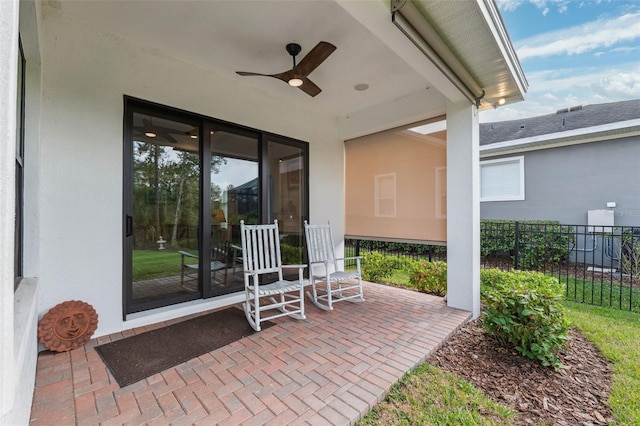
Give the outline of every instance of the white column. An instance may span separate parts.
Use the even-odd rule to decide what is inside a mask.
[[[19,22],[19,2],[16,0],[0,1],[0,172],[0,422],[13,407],[15,382],[14,361],[14,228],[15,204],[15,158],[16,124],[17,67]]]
[[[448,264],[447,281],[447,298],[449,306],[472,312],[474,318],[480,315],[480,233],[479,210],[479,125],[477,108],[466,102],[448,103],[447,108],[447,260]]]

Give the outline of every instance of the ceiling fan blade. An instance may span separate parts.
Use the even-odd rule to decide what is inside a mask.
[[[258,73],[251,72],[247,72],[237,71],[236,73],[241,76],[267,76],[271,77],[271,75]]]
[[[302,80],[303,80],[303,84],[298,88],[313,97],[314,97],[320,93],[321,89],[314,83],[306,77],[303,77]]]
[[[294,69],[298,75],[305,77],[309,75],[312,72],[323,62],[336,50],[336,46],[327,42],[321,41],[306,55]]]
[[[237,71],[236,73],[241,76],[259,76],[276,78],[281,80],[285,82],[287,82],[292,78],[294,77],[294,72],[293,70],[289,70],[284,72],[276,74],[266,74],[249,72],[245,72]]]

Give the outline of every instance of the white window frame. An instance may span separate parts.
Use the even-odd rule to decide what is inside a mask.
[[[518,156],[516,157],[510,157],[491,160],[480,161],[480,179],[482,179],[482,167],[488,165],[496,165],[502,163],[518,163],[519,175],[519,194],[512,196],[507,196],[501,195],[489,197],[482,197],[482,181],[480,181],[480,202],[507,201],[521,201],[525,200],[525,179],[524,160],[524,156]]]
[[[396,204],[397,200],[396,181],[396,173],[390,173],[388,174],[374,175],[375,199],[375,217],[396,217]],[[389,193],[388,193],[382,189],[390,183],[391,189]],[[383,207],[382,204],[384,202],[388,203],[391,205]]]

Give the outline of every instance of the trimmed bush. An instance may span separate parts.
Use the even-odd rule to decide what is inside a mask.
[[[563,299],[563,288],[556,279],[537,272],[526,272],[522,271],[502,272],[494,270],[482,272],[481,279],[483,305],[482,323],[487,332],[496,337],[501,345],[514,347],[517,352],[526,357],[539,362],[544,366],[550,366],[557,370],[563,367],[557,355],[568,339],[568,323],[564,316],[564,309],[561,303]]]
[[[362,278],[367,281],[381,283],[392,274],[394,270],[401,269],[405,263],[396,256],[385,255],[378,252],[369,252],[364,254],[362,266]]]
[[[561,225],[558,221],[535,220],[518,221],[518,232],[519,248],[517,269],[540,269],[549,264],[560,264],[568,261],[570,254],[575,243],[575,230],[573,226]],[[501,257],[508,256],[515,261],[516,249],[515,245],[516,237],[516,220],[504,220],[482,219],[481,224],[481,255]]]
[[[406,243],[372,240],[359,240],[360,250],[369,251],[375,251],[388,252],[414,256],[427,255],[431,249],[432,255],[438,255],[442,256],[446,255],[446,246],[431,246],[427,244],[413,243]]]
[[[291,245],[284,243],[280,245],[281,252],[281,256],[283,264],[287,265],[296,264],[302,264],[302,247]]]
[[[435,261],[431,262],[423,260],[411,262],[409,266],[409,280],[410,284],[420,291],[440,296],[445,296],[447,291],[447,262]]]

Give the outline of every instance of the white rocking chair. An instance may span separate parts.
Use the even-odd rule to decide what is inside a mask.
[[[308,257],[310,266],[310,279],[312,287],[312,293],[306,292],[315,305],[324,310],[333,310],[333,303],[340,301],[363,302],[364,298],[361,275],[361,256],[340,258],[335,257],[332,233],[330,224],[324,225],[309,225],[306,220],[304,224]],[[344,264],[345,260],[356,260],[356,270],[344,270]],[[317,274],[314,269],[318,269],[321,264],[324,268],[321,274]],[[326,289],[320,287],[317,282],[326,282]],[[339,266],[339,262],[343,264],[341,269]]]
[[[277,220],[273,224],[263,225],[245,225],[244,221],[240,221],[242,246],[243,266],[246,300],[243,306],[247,319],[252,327],[257,331],[261,331],[260,322],[287,315],[291,316],[297,319],[305,319],[304,308],[304,288],[303,271],[306,265],[282,265],[280,249],[280,239]],[[285,268],[298,268],[298,281],[288,281],[283,278],[283,272]],[[269,274],[276,280],[266,284],[259,282],[270,279]]]

